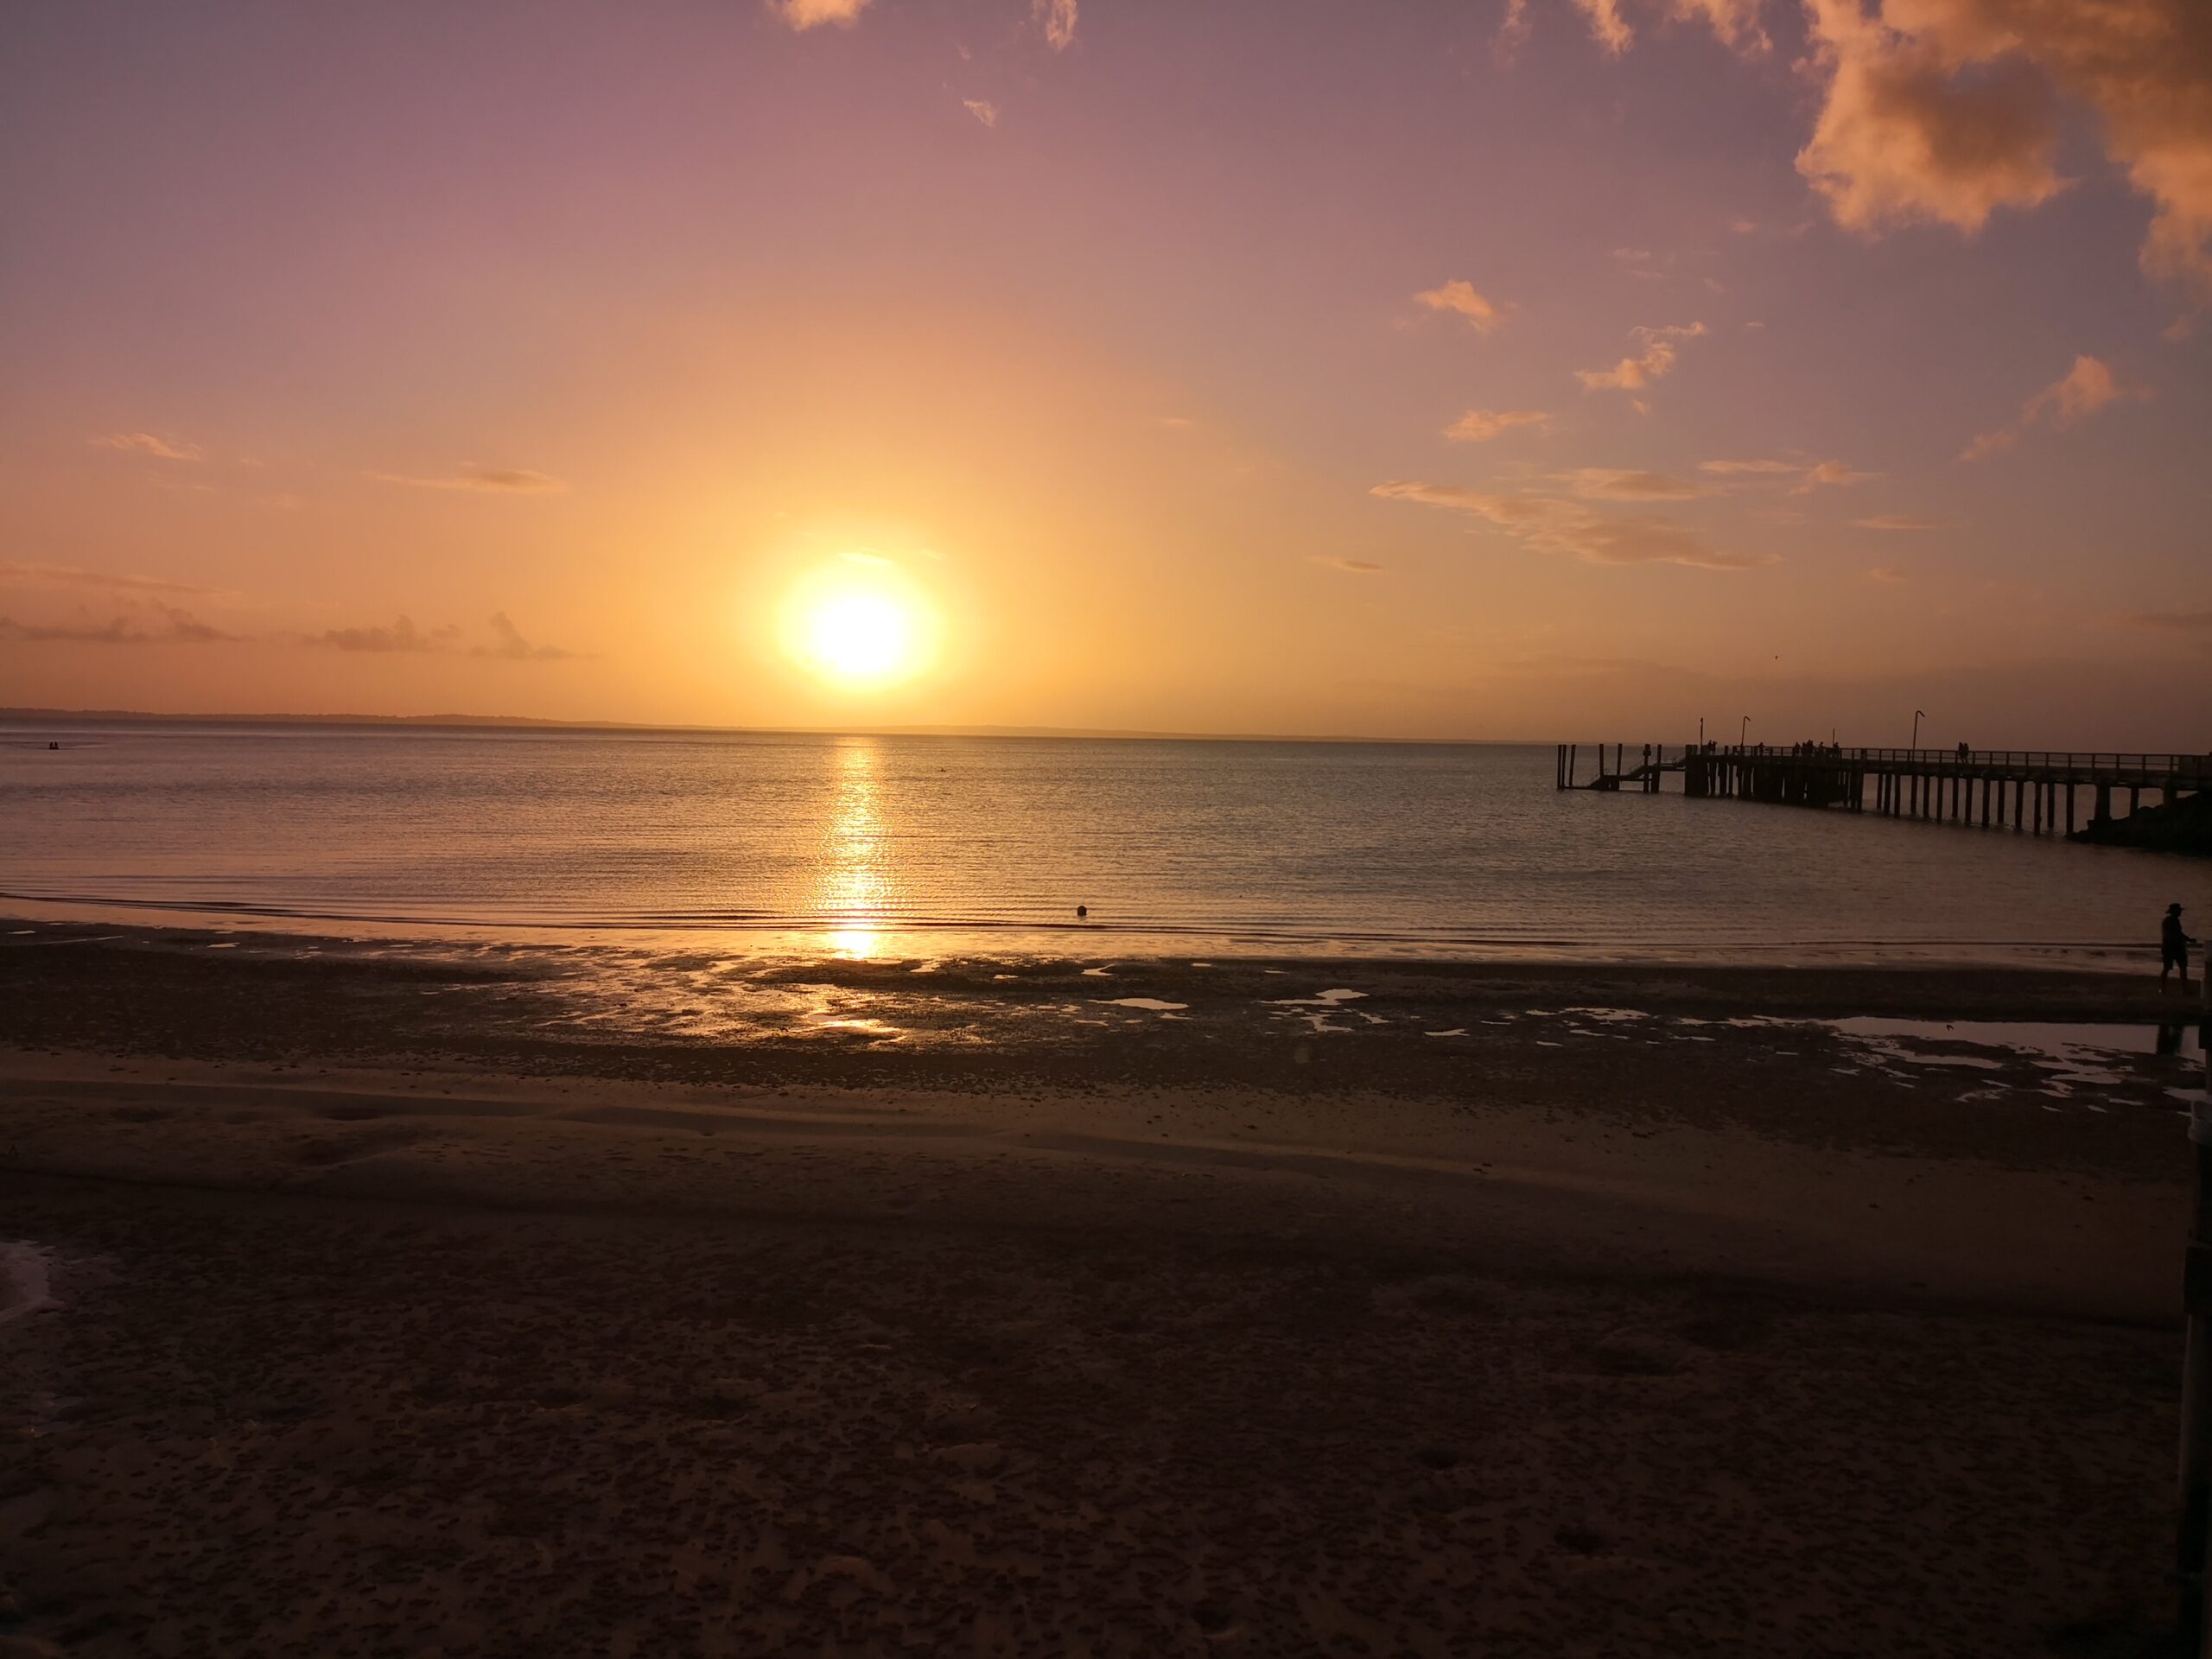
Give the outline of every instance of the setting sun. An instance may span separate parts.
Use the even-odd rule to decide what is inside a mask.
[[[825,601],[813,613],[808,626],[807,647],[815,665],[837,678],[855,682],[874,682],[898,677],[911,661],[914,645],[912,617],[901,605],[880,594],[848,594]]]
[[[881,687],[907,680],[927,666],[933,653],[933,609],[924,594],[895,569],[870,561],[865,573],[836,568],[802,583],[788,601],[785,632],[786,646],[794,658],[819,679],[833,686],[855,690]]]

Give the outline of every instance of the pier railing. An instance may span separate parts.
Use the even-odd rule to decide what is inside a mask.
[[[2093,838],[2111,824],[2119,798],[2132,819],[2145,794],[2158,795],[2164,806],[2212,789],[2212,754],[2129,751],[1983,750],[1968,748],[1873,747],[1810,743],[1783,746],[1714,743],[1686,747],[1596,745],[1597,774],[1586,783],[1580,775],[1580,745],[1558,745],[1557,788],[1657,793],[1664,776],[1681,776],[1685,796],[1719,796],[1915,818],[1942,819],[2043,834],[2074,834],[2079,818],[2078,796],[2088,791]]]
[[[2212,755],[2143,752],[2096,752],[1859,747],[1815,751],[1815,758],[1823,755],[1854,763],[2004,768],[2007,770],[2133,772],[2186,778],[2212,776]],[[1793,749],[1753,747],[1747,750],[1732,748],[1728,753],[1787,758]]]

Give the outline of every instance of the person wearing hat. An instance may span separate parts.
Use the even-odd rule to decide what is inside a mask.
[[[2163,990],[2169,972],[2178,969],[2181,988],[2185,992],[2189,986],[2188,946],[2199,942],[2184,931],[2182,925],[2183,906],[2177,901],[2170,904],[2163,919],[2161,987]]]

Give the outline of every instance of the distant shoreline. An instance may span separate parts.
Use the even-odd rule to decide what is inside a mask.
[[[86,723],[449,729],[521,729],[551,732],[747,736],[909,736],[983,739],[1291,744],[1388,745],[1403,747],[1538,747],[1553,740],[1378,736],[1352,734],[1277,734],[1180,732],[1139,729],[977,725],[754,726],[639,722],[454,713],[429,715],[170,713],[136,710],[0,707],[0,722],[64,721]]]

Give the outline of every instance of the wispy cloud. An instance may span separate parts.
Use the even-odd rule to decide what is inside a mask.
[[[1722,475],[1794,474],[1804,471],[1803,462],[1779,460],[1739,460],[1722,459],[1700,462],[1700,470]]]
[[[49,589],[82,589],[127,594],[166,594],[181,595],[213,595],[220,590],[203,586],[134,575],[100,572],[73,567],[17,561],[0,561],[0,586]]]
[[[1551,418],[1545,411],[1529,410],[1470,410],[1445,429],[1444,436],[1454,442],[1489,442],[1517,427],[1543,429]]]
[[[1552,480],[1565,486],[1574,495],[1588,499],[1636,500],[1692,499],[1712,494],[1714,487],[1694,480],[1649,471],[1596,467],[1582,467],[1550,474]]]
[[[996,127],[1000,114],[998,107],[991,101],[982,99],[963,99],[963,107],[986,129]]]
[[[493,645],[475,647],[472,655],[516,661],[547,662],[575,659],[582,654],[556,646],[533,644],[525,638],[505,612],[496,612],[488,620],[496,639]]]
[[[442,474],[423,476],[381,473],[369,474],[374,480],[415,488],[493,493],[550,493],[566,490],[565,483],[543,473],[525,469],[486,467],[471,464],[461,466]]]
[[[1490,300],[1465,280],[1454,279],[1414,296],[1414,302],[1433,311],[1461,316],[1478,334],[1489,334],[1503,322],[1505,308]]]
[[[1577,378],[1586,390],[1639,390],[1670,372],[1675,365],[1681,341],[1705,335],[1707,330],[1702,321],[1689,324],[1637,327],[1630,332],[1642,344],[1642,351],[1635,356],[1624,357],[1611,369],[1577,372]]]
[[[1791,493],[1799,494],[1808,493],[1821,487],[1849,486],[1878,479],[1882,475],[1875,473],[1853,470],[1841,461],[1831,460],[1816,463],[1807,468]]]
[[[1536,550],[1576,557],[1592,563],[1624,565],[1665,563],[1715,570],[1744,569],[1776,563],[1775,556],[1737,553],[1708,546],[1694,530],[1674,520],[1647,515],[1609,516],[1573,500],[1529,493],[1494,493],[1411,480],[1395,480],[1375,486],[1370,493],[1387,499],[1407,500],[1475,516]]]
[[[1633,31],[1622,15],[1617,0],[1573,0],[1575,6],[1584,16],[1592,36],[1611,54],[1617,55],[1625,51],[1633,41]]]
[[[124,453],[140,454],[167,461],[199,461],[204,459],[204,451],[197,445],[144,432],[118,432],[93,437],[90,442],[95,446]]]
[[[2029,428],[2043,423],[2062,429],[2073,425],[2122,398],[2146,395],[2139,389],[2122,387],[2107,365],[2094,357],[2078,355],[2068,373],[2028,399],[2014,423],[1977,435],[1960,454],[1961,461],[1974,461],[2012,448]]]
[[[1778,483],[1786,479],[1792,481],[1791,494],[1807,494],[1823,487],[1851,486],[1878,479],[1883,474],[1854,469],[1843,461],[1760,458],[1757,459],[1719,459],[1699,462],[1700,471],[1719,476],[1753,480],[1770,478]]]
[[[1065,50],[1074,41],[1077,25],[1078,8],[1077,0],[1033,0],[1033,16],[1043,29],[1047,42],[1054,51]]]
[[[1370,575],[1382,572],[1385,567],[1381,563],[1368,560],[1349,557],[1325,556],[1314,556],[1310,562],[1323,567],[1353,575]]]
[[[241,639],[204,621],[188,611],[154,601],[142,608],[98,621],[86,619],[60,623],[33,623],[0,615],[0,639],[29,642],[55,642],[114,645],[233,643]]]
[[[1908,580],[1906,573],[1898,568],[1887,566],[1878,566],[1871,569],[1867,574],[1872,581],[1887,584],[1903,583]]]
[[[1855,528],[1885,532],[1916,532],[1938,531],[1956,527],[1956,521],[1944,518],[1891,514],[1862,518],[1851,521]]]
[[[871,0],[766,0],[770,10],[794,29],[803,31],[825,23],[846,28],[855,24]]]

